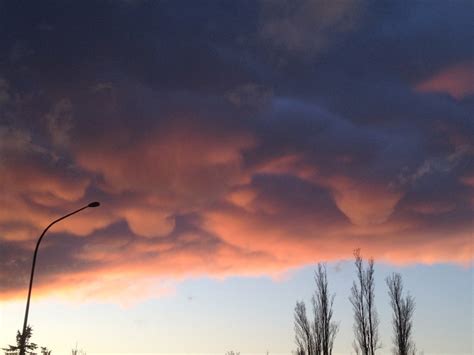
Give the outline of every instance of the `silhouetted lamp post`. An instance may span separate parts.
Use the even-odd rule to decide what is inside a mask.
[[[21,342],[20,355],[25,355],[26,350],[25,345],[26,337],[25,337],[28,319],[29,307],[33,281],[36,260],[38,249],[42,239],[51,226],[60,221],[83,210],[88,208],[92,208],[100,206],[100,202],[92,202],[87,205],[77,210],[59,218],[55,220],[47,226],[38,239],[34,253],[31,271],[29,286],[28,296],[26,306]]]

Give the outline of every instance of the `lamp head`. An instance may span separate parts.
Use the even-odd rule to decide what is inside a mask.
[[[92,208],[100,206],[100,203],[96,201],[94,202],[92,202],[88,204],[88,207],[92,207]]]

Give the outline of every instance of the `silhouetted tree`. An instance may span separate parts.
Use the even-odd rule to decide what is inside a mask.
[[[3,350],[8,351],[15,351],[19,350],[21,353],[22,347],[22,341],[24,338],[24,353],[26,354],[30,354],[35,352],[33,351],[37,348],[37,344],[30,342],[33,330],[31,326],[27,325],[25,332],[23,335],[18,329],[16,337],[16,341],[17,345],[9,345],[8,348],[3,348]]]
[[[374,300],[375,295],[374,266],[374,260],[370,259],[366,269],[364,270],[363,260],[360,254],[360,249],[354,251],[357,280],[353,282],[349,299],[353,307],[354,315],[354,328],[355,340],[353,344],[355,350],[357,354],[368,355],[374,355],[376,351],[380,346],[378,328],[379,322]]]
[[[392,275],[386,278],[386,282],[389,289],[388,293],[390,297],[390,301],[393,313],[392,319],[393,331],[394,332],[393,341],[394,346],[393,353],[396,355],[414,355],[416,351],[415,345],[412,339],[412,319],[415,307],[415,302],[413,297],[409,293],[403,298],[403,284],[401,275],[397,273],[393,273]]]
[[[329,295],[327,276],[326,268],[323,264],[318,264],[315,274],[316,289],[312,299],[313,309],[314,313],[313,332],[314,354],[317,355],[331,355],[335,338],[339,327],[337,323],[332,320],[333,314],[333,306],[335,294]]]
[[[307,319],[306,307],[303,301],[296,303],[294,316],[295,336],[295,341],[297,346],[296,355],[331,355],[334,343],[334,340],[339,328],[338,324],[332,320],[333,316],[333,305],[335,295],[329,295],[326,267],[322,264],[318,264],[315,274],[315,278],[316,288],[312,300],[314,320],[311,322]]]
[[[305,303],[302,301],[296,303],[294,314],[294,318],[295,340],[297,347],[297,355],[314,355],[314,345],[310,322],[308,320],[307,316]]]
[[[87,355],[86,351],[85,351],[81,349],[77,349],[77,342],[75,348],[71,350],[71,354],[74,355]]]
[[[52,351],[50,350],[46,347],[41,347],[41,355],[51,355]]]

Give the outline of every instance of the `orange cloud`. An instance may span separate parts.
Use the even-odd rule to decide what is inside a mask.
[[[0,202],[10,207],[0,210],[0,222],[1,228],[5,233],[0,234],[0,239],[11,240],[36,239],[47,225],[58,217],[76,209],[80,206],[85,205],[88,201],[78,201],[74,203],[64,203],[60,209],[53,207],[41,205],[37,205],[21,198],[18,194],[7,193],[0,197]],[[102,209],[93,211],[86,210],[68,219],[67,223],[58,223],[53,227],[53,231],[58,232],[68,232],[73,234],[85,236],[98,229],[105,227],[118,219],[112,215],[109,211]]]
[[[302,179],[329,189],[338,208],[343,213],[356,225],[370,225],[382,223],[387,220],[392,213],[395,206],[404,194],[390,187],[389,183],[381,183],[373,180],[367,181],[343,175],[339,173],[329,174],[320,174],[318,166],[312,166],[304,162],[303,157],[296,155],[287,155],[270,161],[259,168],[258,172],[274,174],[284,174],[295,175]]]
[[[39,164],[28,164],[26,158],[4,175],[4,184],[13,187],[0,196],[1,201],[10,207],[0,212],[1,241],[7,254],[0,266],[0,299],[24,297],[26,275],[12,278],[15,272],[28,268],[35,237],[50,221],[83,203],[91,195],[90,188],[103,196],[103,206],[77,215],[57,225],[43,244],[35,288],[35,297],[53,294],[71,299],[114,299],[121,303],[168,294],[174,288],[161,284],[161,280],[176,280],[204,275],[221,278],[234,275],[279,275],[289,269],[323,260],[337,260],[351,257],[353,248],[363,248],[364,254],[391,263],[471,262],[469,227],[463,219],[439,219],[440,213],[463,217],[462,204],[446,199],[406,198],[411,192],[403,187],[395,189],[382,178],[344,173],[343,169],[329,169],[307,159],[304,154],[282,154],[251,166],[245,165],[244,152],[258,145],[257,139],[243,132],[214,134],[208,129],[198,129],[190,123],[152,132],[140,142],[116,148],[115,137],[100,150],[92,144],[77,152],[77,174],[54,174]],[[458,179],[462,188],[470,188],[470,174]],[[32,184],[23,174],[27,174],[39,184]],[[350,164],[345,156],[338,164]],[[468,200],[470,195],[461,191],[462,195]]]
[[[138,235],[150,237],[169,234],[173,229],[175,225],[173,218],[165,212],[145,206],[144,207],[133,206],[122,209],[121,215],[127,220],[129,226],[134,233]]]
[[[432,77],[416,85],[415,90],[422,92],[447,93],[459,100],[467,96],[474,94],[474,63],[463,63],[443,70],[436,74]]]
[[[371,225],[383,223],[388,219],[393,212],[395,206],[402,196],[402,193],[382,184],[369,183],[356,181],[345,177],[332,177],[326,182],[332,189],[335,202],[341,211],[356,225]]]
[[[357,226],[340,217],[331,217],[332,212],[324,211],[291,214],[291,206],[277,208],[269,214],[266,210],[258,209],[258,197],[251,212],[243,208],[226,205],[203,213],[201,231],[184,233],[172,238],[146,238],[113,232],[98,238],[93,234],[81,239],[82,246],[75,252],[73,262],[87,267],[83,270],[74,268],[63,271],[57,266],[52,268],[41,265],[46,259],[40,259],[34,297],[55,296],[79,300],[113,300],[125,304],[148,297],[157,297],[173,290],[161,289],[159,280],[173,279],[177,280],[204,275],[220,278],[236,275],[272,275],[276,277],[290,268],[313,263],[323,260],[338,260],[350,257],[352,250],[358,247],[362,248],[365,255],[372,256],[378,260],[397,264],[451,262],[466,264],[472,260],[470,249],[470,231],[460,228],[448,232],[438,227],[434,229],[422,225],[413,218],[390,219],[375,226]],[[24,297],[25,278],[23,287],[2,287],[0,298],[5,299]],[[49,239],[50,244],[44,244],[44,252],[56,249],[61,237]],[[215,236],[210,239],[208,232]]]
[[[82,176],[75,176],[72,174],[59,174],[55,171],[47,171],[37,166],[33,162],[29,161],[23,163],[18,161],[13,164],[4,165],[2,173],[0,177],[0,186],[8,190],[9,193],[16,192],[31,196],[33,200],[37,201],[38,203],[45,202],[50,205],[68,201],[76,201],[84,195],[86,189],[89,184],[89,179]]]
[[[255,144],[254,140],[249,134],[244,134],[206,131],[186,122],[179,126],[167,127],[152,134],[147,138],[137,143],[116,149],[113,144],[107,145],[99,150],[94,146],[79,150],[77,154],[78,163],[85,169],[101,174],[105,180],[105,188],[113,192],[136,191],[145,191],[148,195],[159,196],[160,205],[182,205],[183,201],[192,204],[205,202],[217,198],[232,185],[238,183],[241,178],[242,151],[249,148]]]

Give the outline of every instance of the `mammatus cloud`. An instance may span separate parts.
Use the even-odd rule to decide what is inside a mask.
[[[473,192],[449,199],[427,195],[416,196],[411,184],[391,188],[389,180],[372,176],[364,178],[334,170],[331,175],[324,164],[312,162],[308,152],[277,156],[247,165],[245,155],[263,144],[257,135],[242,131],[212,133],[212,129],[182,121],[151,133],[135,144],[118,148],[114,137],[102,147],[90,144],[75,151],[76,173],[72,175],[49,172],[44,165],[32,164],[35,155],[22,157],[29,163],[20,164],[20,152],[10,164],[2,182],[2,202],[14,208],[2,210],[1,220],[4,254],[2,298],[19,297],[23,290],[21,279],[13,281],[10,276],[28,264],[34,240],[47,222],[72,208],[93,198],[90,191],[100,192],[103,204],[101,208],[88,211],[55,226],[43,245],[38,274],[38,294],[49,294],[54,284],[55,295],[78,299],[93,297],[108,299],[114,295],[122,303],[130,302],[137,297],[152,297],[172,292],[172,287],[161,287],[158,281],[205,275],[220,277],[232,275],[276,275],[290,268],[322,260],[336,260],[348,257],[357,246],[379,260],[396,263],[470,262],[470,227],[466,209]],[[413,182],[441,174],[452,174],[455,158],[446,157],[450,169],[437,169],[442,161],[422,164]],[[470,181],[463,176],[456,188],[460,194]],[[134,287],[128,285],[132,278]]]
[[[464,24],[458,15],[443,16],[443,25],[454,32],[444,31],[437,42],[424,39],[440,12],[395,5],[390,10],[356,1],[288,1],[239,4],[239,13],[202,4],[190,10],[173,8],[173,2],[137,2],[132,7],[105,2],[103,8],[84,8],[82,2],[66,9],[51,5],[37,8],[38,13],[56,14],[65,21],[55,24],[49,17],[26,28],[18,28],[24,12],[11,5],[8,19],[0,11],[0,22],[17,29],[32,56],[0,57],[0,299],[24,297],[34,243],[44,227],[56,218],[97,199],[102,207],[84,211],[54,226],[42,243],[38,264],[35,294],[81,300],[95,298],[124,302],[169,294],[179,280],[206,275],[219,278],[234,275],[279,275],[289,269],[319,261],[347,259],[357,247],[377,260],[398,264],[451,262],[466,265],[472,261],[472,211],[474,207],[472,96],[470,52],[463,49]],[[5,53],[10,53],[20,40],[5,39]],[[284,55],[286,66],[275,65],[274,58]],[[90,43],[94,49],[86,52],[77,43]],[[77,19],[78,10],[95,15]],[[41,23],[53,24],[37,35]],[[463,10],[451,4],[450,13]],[[426,62],[429,67],[419,69],[419,62]],[[80,38],[69,38],[80,32]]]

